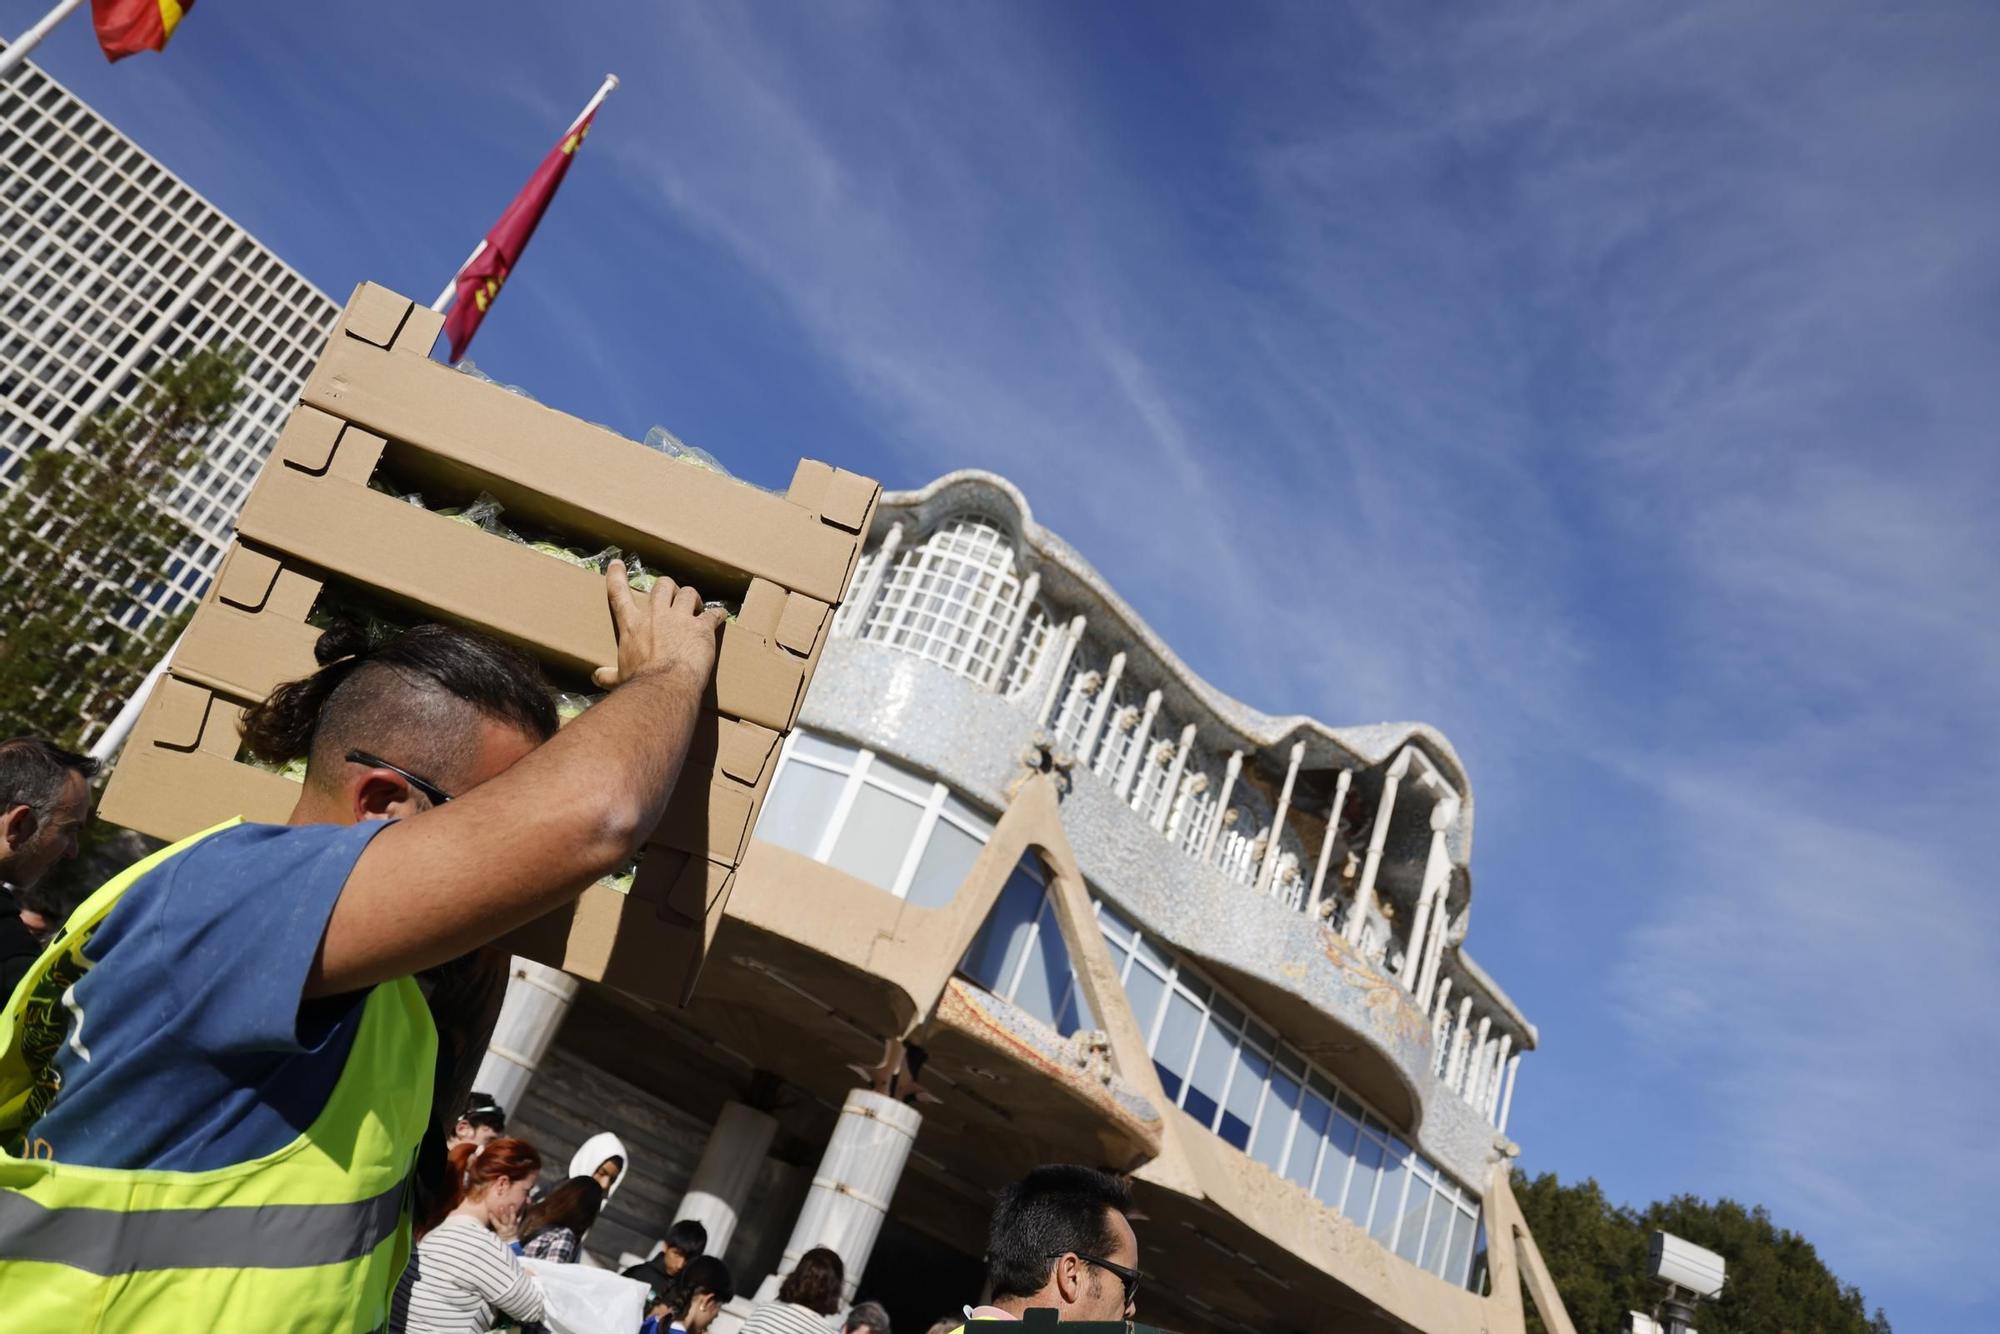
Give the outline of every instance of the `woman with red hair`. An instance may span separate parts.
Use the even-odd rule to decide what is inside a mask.
[[[464,1141],[450,1151],[448,1178],[453,1184],[440,1219],[420,1220],[420,1240],[396,1291],[389,1328],[397,1334],[482,1334],[493,1326],[496,1311],[520,1323],[541,1321],[545,1314],[542,1291],[497,1232],[514,1226],[542,1164],[539,1153],[525,1141],[503,1137],[480,1146]]]

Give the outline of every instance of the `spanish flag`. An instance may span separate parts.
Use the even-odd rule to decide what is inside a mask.
[[[187,11],[192,7],[196,0],[92,0],[93,22],[100,46],[108,60],[113,62],[138,52],[163,50]]]

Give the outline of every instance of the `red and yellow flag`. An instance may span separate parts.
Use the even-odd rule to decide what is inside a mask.
[[[108,60],[113,62],[138,52],[163,50],[177,27],[196,0],[92,0],[93,22],[100,46]]]
[[[457,275],[454,303],[444,326],[450,342],[450,359],[454,364],[460,359],[551,202],[594,119],[596,108],[594,104],[552,149],[485,238],[485,244]]]

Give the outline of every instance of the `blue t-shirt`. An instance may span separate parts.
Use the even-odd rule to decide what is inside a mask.
[[[61,1083],[52,1103],[11,1151],[103,1168],[199,1171],[237,1164],[283,1148],[312,1123],[330,1095],[358,1030],[366,992],[304,1001],[303,988],[335,902],[358,856],[385,822],[351,825],[241,825],[214,834],[155,868],[130,887],[83,948],[91,965],[65,997],[67,1030],[54,1064]]]

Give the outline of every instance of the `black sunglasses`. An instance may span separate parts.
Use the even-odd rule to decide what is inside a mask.
[[[434,808],[452,801],[452,796],[432,782],[368,752],[360,750],[350,750],[345,757],[348,762],[360,764],[368,767],[385,769],[398,775],[426,797]]]
[[[1060,1258],[1064,1255],[1075,1254],[1079,1260],[1114,1274],[1120,1281],[1124,1303],[1129,1307],[1135,1304],[1140,1286],[1145,1276],[1140,1270],[1119,1265],[1102,1258],[1078,1252],[1065,1251],[1051,1254],[1051,1258]]]

